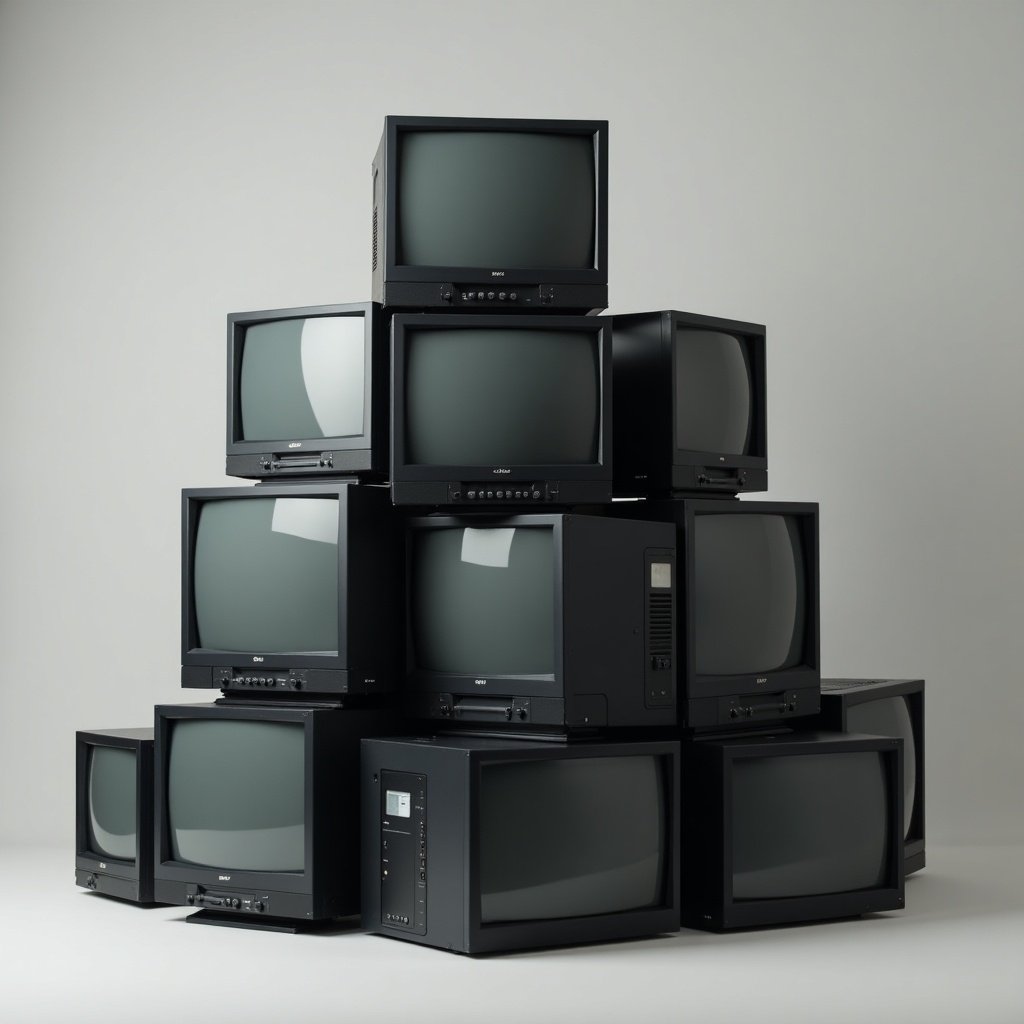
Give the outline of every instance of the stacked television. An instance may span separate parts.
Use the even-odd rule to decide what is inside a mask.
[[[923,683],[844,682],[822,692],[819,656],[818,505],[739,499],[767,487],[765,327],[671,310],[607,317],[608,122],[592,121],[388,117],[373,165],[372,301],[228,315],[226,471],[256,484],[182,492],[182,686],[221,691],[214,703],[157,706],[154,729],[79,733],[78,883],[114,896],[196,907],[190,921],[291,931],[361,912],[363,928],[382,935],[469,953],[620,939],[693,927],[719,929],[899,909],[907,872],[923,865]]]

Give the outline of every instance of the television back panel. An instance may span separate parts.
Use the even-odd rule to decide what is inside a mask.
[[[608,122],[600,121],[420,117],[388,116],[373,164],[373,237],[371,261],[374,300],[393,310],[403,309],[484,312],[596,313],[607,307]]]
[[[925,867],[925,681],[921,679],[867,679],[833,678],[821,680],[821,712],[817,719],[820,727],[839,731],[900,737],[904,743],[904,873],[910,874]]]
[[[613,388],[616,429],[614,440],[614,489],[616,497],[641,497],[691,493],[713,496],[767,490],[765,326],[671,310],[613,317]]]
[[[387,479],[389,344],[386,316],[378,303],[360,303],[305,307],[228,314],[227,323],[227,415],[226,470],[229,476],[266,480],[285,478],[357,475],[365,480]]]
[[[76,884],[96,892],[140,903],[154,903],[153,826],[153,728],[80,731],[76,732]]]
[[[363,879],[362,926],[372,932],[453,951],[473,954],[565,944],[618,940],[679,929],[678,875],[679,741],[595,742],[559,743],[472,737],[443,737],[364,741],[362,751]]]

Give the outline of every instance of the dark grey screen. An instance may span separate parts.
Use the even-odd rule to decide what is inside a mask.
[[[726,454],[747,454],[750,440],[752,399],[750,370],[742,341],[737,336],[713,331],[681,330],[676,333],[675,372],[676,402],[676,445],[678,449]]]
[[[209,650],[273,653],[335,652],[338,648],[338,546],[339,500],[314,497],[247,498],[207,500],[200,507],[193,563],[193,588],[199,647]]]
[[[291,439],[358,436],[364,434],[364,319],[361,315],[282,320],[249,326],[244,335],[239,382],[239,399],[242,441],[285,441]]]
[[[455,329],[417,329],[407,334],[405,394],[406,464],[446,466],[514,466],[591,464],[598,460],[601,383],[597,332],[526,329],[459,328]]]
[[[135,750],[124,748],[95,745],[89,747],[87,768],[88,844],[90,851],[99,856],[134,862],[136,857],[137,833],[137,760]]]
[[[298,723],[230,720],[176,721],[171,728],[168,765],[167,812],[173,859],[210,867],[239,870],[300,872],[304,870],[305,727]]]
[[[410,131],[401,133],[398,167],[398,262],[403,265],[497,269],[508,268],[594,268],[596,203],[595,146],[593,136],[481,131]]]
[[[904,740],[904,839],[908,835],[912,821],[916,796],[916,754],[915,739],[909,705],[905,697],[899,695],[853,705],[847,709],[847,731],[900,738]]]
[[[883,755],[869,751],[742,759],[735,763],[733,794],[733,899],[770,899],[836,893],[876,887],[885,882],[889,839],[889,804]]]
[[[629,911],[656,905],[663,899],[665,808],[659,759],[649,755],[488,764],[482,768],[480,795],[480,871],[481,923],[552,919]]]
[[[413,531],[410,583],[410,610],[414,665],[424,671],[477,676],[551,676],[554,672],[554,539],[551,527],[523,528],[470,528],[422,529]]]
[[[802,540],[797,518],[786,514],[702,514],[694,517],[694,631],[697,673],[709,675],[751,674],[789,668],[802,663],[807,616],[808,584]]]

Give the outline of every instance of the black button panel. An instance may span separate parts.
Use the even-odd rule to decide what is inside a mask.
[[[380,776],[380,920],[382,925],[422,934],[426,934],[428,863],[429,857],[426,808],[426,776],[403,772],[381,771]]]
[[[448,502],[452,504],[483,505],[535,504],[540,503],[557,503],[559,498],[559,485],[557,481],[543,482],[514,482],[504,481],[500,484],[493,483],[487,484],[478,482],[452,482],[448,484]]]
[[[504,285],[497,276],[492,282],[468,284],[446,284],[442,286],[441,293],[442,301],[453,306],[464,306],[506,308],[510,306],[541,307],[555,303],[555,292],[552,286],[527,286]]]
[[[222,690],[254,690],[261,691],[272,690],[293,692],[302,690],[305,683],[305,673],[300,670],[281,670],[255,669],[251,670],[226,668],[215,670],[215,684]]]

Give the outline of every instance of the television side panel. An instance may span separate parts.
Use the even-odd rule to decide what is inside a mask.
[[[671,603],[676,592],[675,528],[667,524],[569,514],[563,521],[563,657],[567,726],[576,727],[672,726],[676,722],[674,617]]]

